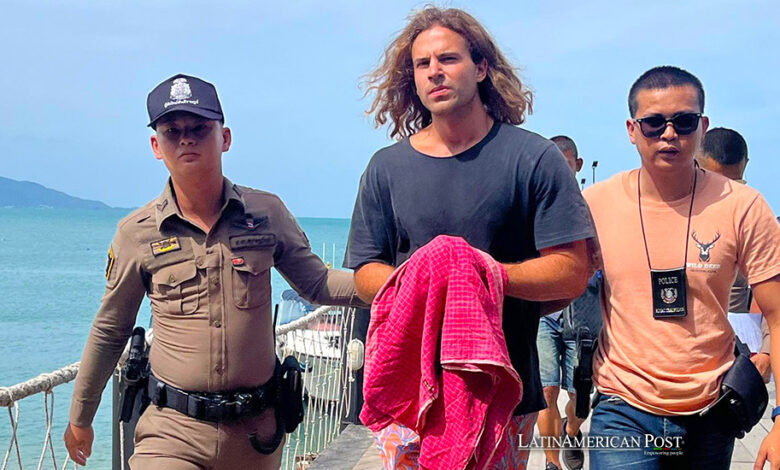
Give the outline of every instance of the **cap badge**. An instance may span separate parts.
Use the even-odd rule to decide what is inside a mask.
[[[173,81],[170,92],[170,99],[178,101],[188,99],[192,97],[192,93],[189,85],[186,78],[178,78]]]

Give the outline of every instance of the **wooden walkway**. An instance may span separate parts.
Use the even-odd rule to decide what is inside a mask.
[[[751,432],[742,439],[736,441],[732,459],[731,470],[752,470],[761,442],[771,429],[773,424],[770,418],[770,414],[775,405],[775,385],[773,381],[768,385],[769,399],[769,405],[763,419]],[[360,459],[351,469],[355,470],[382,470],[381,460],[372,439],[360,441],[364,450]],[[529,461],[528,470],[543,470],[545,466],[545,454],[540,450],[531,452]],[[558,403],[559,410],[563,411],[568,398],[566,394],[561,394]],[[588,432],[590,419],[582,427],[583,432]],[[585,469],[589,469],[587,455]],[[331,468],[335,470],[339,467],[317,467],[321,468]],[[769,468],[768,464],[763,468]]]

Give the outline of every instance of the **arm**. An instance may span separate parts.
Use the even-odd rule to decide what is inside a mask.
[[[765,354],[770,354],[771,350],[770,333],[768,323],[766,317],[762,317],[761,325],[762,337],[762,342],[761,347],[759,352]]]
[[[590,256],[590,263],[593,269],[602,269],[603,267],[600,248],[597,238],[590,238],[586,240],[587,250]],[[570,305],[576,298],[566,299],[544,302],[540,303],[540,316],[545,316],[562,310]]]
[[[559,310],[583,293],[594,266],[592,258],[596,253],[595,231],[588,208],[564,159],[556,146],[551,143],[541,156],[531,174],[528,205],[534,208],[534,238],[540,257],[513,264],[505,264],[508,276],[507,295],[527,300],[543,302],[556,301],[552,304],[540,306],[542,315]]]
[[[278,225],[274,227],[278,241],[274,256],[275,266],[279,272],[296,291],[305,299],[316,304],[323,305],[364,306],[358,297],[352,273],[328,268],[319,257],[312,252],[309,241],[293,216],[279,200],[278,214],[274,219],[278,221]]]
[[[557,301],[569,299],[566,304],[583,293],[593,272],[593,268],[585,239],[549,248],[542,249],[540,257],[513,264],[505,264],[508,276],[507,295],[533,301]],[[557,306],[552,304],[548,308]]]
[[[771,337],[776,338],[780,336],[780,275],[776,275],[772,279],[753,285],[754,296],[767,321]],[[780,468],[780,419],[776,419],[769,434],[765,438],[760,447],[754,469],[763,468],[764,461],[769,459],[772,469]],[[775,381],[780,381],[780,341],[771,341],[771,352],[769,356]],[[780,403],[780,388],[776,392],[776,403]]]
[[[320,258],[311,251],[307,242],[298,246],[291,250],[286,250],[284,255],[279,257],[276,266],[280,273],[295,290],[304,298],[313,303],[321,305],[335,305],[365,307],[358,296],[352,272],[327,268]]]
[[[338,305],[358,307],[367,307],[368,305],[363,303],[356,288],[353,273],[346,271],[332,269],[328,269],[323,287],[317,293],[310,301],[322,305]]]
[[[132,331],[140,304],[146,291],[141,270],[136,258],[134,244],[119,231],[111,245],[110,257],[106,273],[107,283],[101,306],[96,316],[83,353],[82,359],[75,382],[70,411],[70,421],[64,436],[65,443],[72,461],[83,466],[91,453],[91,446],[94,437],[91,424],[100,402],[102,392],[115,367],[118,360]]]
[[[390,192],[388,186],[382,183],[374,157],[362,175],[352,216],[344,266],[354,269],[354,278],[358,294],[362,300],[370,305],[381,288],[394,271],[393,262],[393,247],[397,231],[396,222],[392,214],[392,207],[390,203]]]
[[[543,282],[558,282],[557,279],[564,279],[569,285],[571,296],[542,303],[542,316],[563,309],[584,291],[591,273],[584,241],[580,241],[570,244],[543,250],[541,257],[515,264],[505,264],[509,279],[507,290],[507,295],[525,298],[522,294],[514,296],[513,291],[527,289],[531,292],[537,292],[539,296],[546,291],[558,292],[545,286]],[[361,266],[355,273],[355,282],[358,294],[366,302],[371,303],[377,293],[394,271],[392,266],[378,262],[372,262]],[[538,270],[546,267],[550,269],[547,277],[541,277]],[[544,260],[545,254],[553,256]],[[583,282],[576,276],[584,276]],[[559,269],[564,269],[569,272],[555,271]],[[531,300],[540,300],[533,298],[527,298]],[[570,251],[575,254],[569,256]]]
[[[765,383],[768,383],[770,379],[772,370],[771,371],[770,353],[771,349],[770,344],[770,336],[768,324],[766,318],[762,318],[761,324],[762,338],[762,344],[759,352],[750,358],[762,376]]]
[[[393,266],[378,262],[371,262],[362,266],[355,272],[354,276],[358,294],[364,301],[370,304],[378,292],[394,271]]]

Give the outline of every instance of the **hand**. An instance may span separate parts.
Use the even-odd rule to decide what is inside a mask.
[[[756,367],[760,373],[765,383],[769,383],[771,372],[771,367],[770,358],[769,354],[763,353],[759,353],[751,357],[751,360]]]
[[[761,470],[763,467],[766,460],[769,460],[771,470],[776,470],[780,469],[780,429],[776,424],[764,439],[759,449],[754,467],[754,470]]]
[[[63,438],[70,457],[76,465],[85,466],[87,458],[91,455],[91,449],[94,438],[94,434],[92,426],[80,427],[69,423]]]

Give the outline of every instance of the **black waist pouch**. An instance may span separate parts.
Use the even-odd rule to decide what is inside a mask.
[[[758,423],[767,407],[768,403],[768,393],[762,377],[755,366],[749,358],[749,349],[737,338],[736,356],[735,361],[722,380],[719,398],[699,414],[703,416],[716,406],[724,409],[736,432],[738,438],[742,438],[747,433]]]

